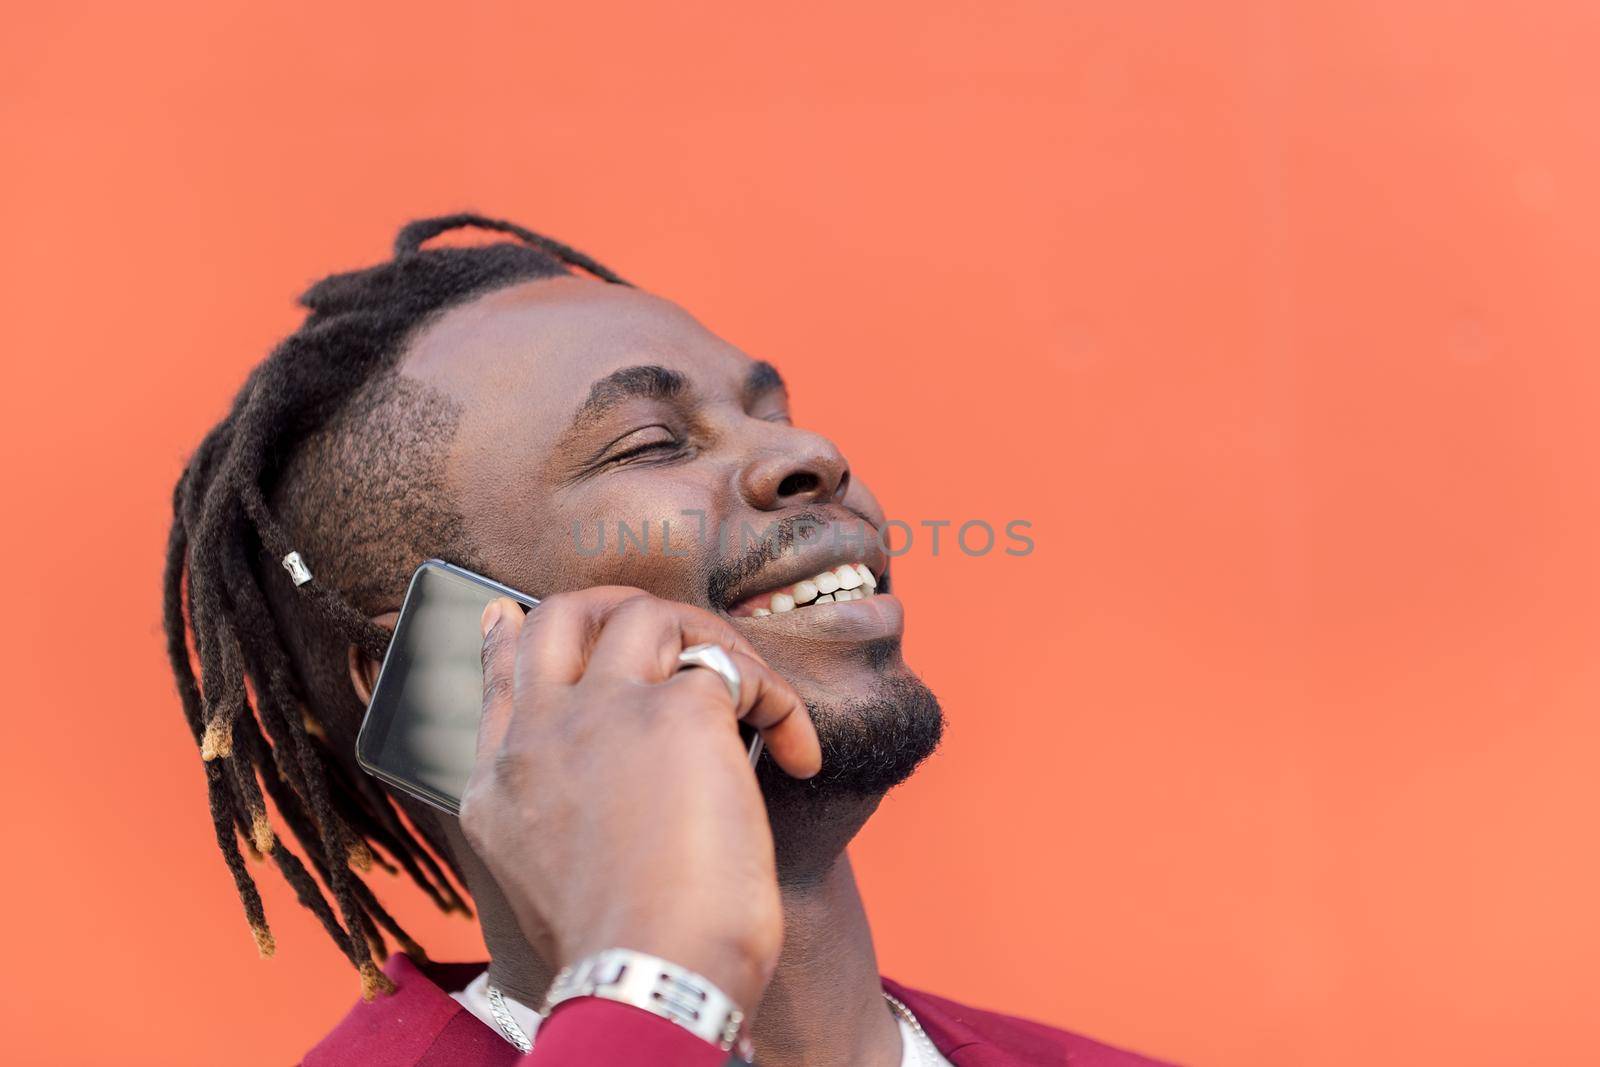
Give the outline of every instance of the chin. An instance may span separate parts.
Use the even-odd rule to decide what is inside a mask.
[[[901,670],[880,674],[845,698],[804,693],[822,749],[822,769],[817,776],[804,781],[787,776],[768,756],[759,761],[757,771],[772,828],[780,885],[799,888],[823,881],[888,791],[905,781],[937,747],[943,734],[943,716],[936,698],[920,679],[902,665]]]
[[[859,686],[832,685],[825,691],[807,687],[801,690],[817,732],[822,752],[822,770],[810,780],[795,780],[784,773],[769,759],[763,759],[758,769],[769,808],[791,804],[811,806],[846,798],[877,800],[910,777],[936,749],[943,735],[943,715],[935,694],[899,659],[898,642],[894,642],[894,665],[868,672]]]
[[[828,645],[821,649],[779,647],[757,648],[770,665],[792,684],[808,705],[814,708],[840,707],[864,702],[877,703],[893,698],[888,689],[906,680],[921,686],[920,682],[903,659],[900,638],[896,636],[868,641]]]

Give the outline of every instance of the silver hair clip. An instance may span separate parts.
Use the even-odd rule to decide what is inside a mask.
[[[298,551],[290,551],[282,560],[282,565],[289,574],[297,588],[311,581],[313,574]]]

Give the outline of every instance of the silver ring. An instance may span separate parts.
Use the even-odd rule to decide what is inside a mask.
[[[716,644],[707,643],[692,646],[683,650],[677,658],[681,668],[701,667],[711,670],[720,676],[727,686],[734,705],[737,710],[741,698],[742,682],[740,673],[732,658],[724,648]]]

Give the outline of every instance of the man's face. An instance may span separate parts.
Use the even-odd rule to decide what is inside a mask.
[[[885,517],[829,439],[793,424],[777,373],[714,336],[681,309],[642,292],[586,279],[561,277],[501,289],[450,311],[416,337],[400,370],[454,399],[462,412],[449,452],[448,483],[479,559],[492,577],[537,596],[603,584],[628,585],[725,615],[809,703],[824,747],[824,782],[870,795],[904,778],[938,741],[938,706],[901,658],[902,606],[881,584],[887,562],[879,535]],[[881,582],[879,591],[864,598],[767,614],[773,593],[850,564],[860,564]],[[839,403],[862,402],[844,391]]]

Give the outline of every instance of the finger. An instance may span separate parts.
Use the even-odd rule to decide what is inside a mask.
[[[798,778],[810,778],[821,769],[820,745],[806,705],[791,685],[760,658],[735,650],[729,653],[740,676],[740,699],[735,711],[736,717],[759,730],[774,760],[789,774]],[[681,669],[670,684],[698,686],[708,700],[717,699],[731,705],[731,694],[723,679],[714,671],[701,668]]]
[[[741,697],[734,715],[759,729],[776,762],[794,777],[809,778],[820,770],[820,747],[806,706],[790,684],[767,665],[745,639],[724,620],[703,609],[642,594],[617,603],[605,619],[590,660],[589,671],[611,672],[649,682],[667,681],[680,673],[679,654],[690,645],[716,644],[728,651],[741,675]],[[684,674],[712,674],[716,685],[707,688],[708,699],[729,698],[727,687],[715,673],[699,670]],[[702,679],[692,679],[686,684],[700,686]]]
[[[551,596],[532,609],[522,630],[518,680],[521,685],[573,685],[582,677],[594,644],[607,616],[619,605],[644,594],[636,588],[619,586],[602,586]]]
[[[670,678],[678,669],[678,655],[683,649],[697,644],[715,644],[730,652],[737,651],[758,659],[758,654],[732,626],[711,612],[691,605],[640,594],[615,605],[605,618],[591,655],[589,669],[656,684]]]
[[[483,634],[481,661],[483,676],[483,710],[479,725],[477,751],[479,761],[498,750],[510,722],[513,708],[519,635],[525,623],[523,608],[513,600],[501,596],[487,605],[481,619]]]

